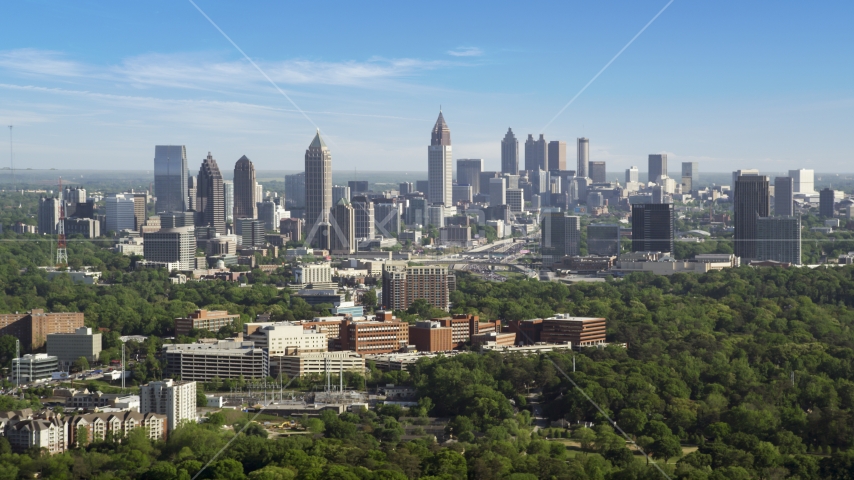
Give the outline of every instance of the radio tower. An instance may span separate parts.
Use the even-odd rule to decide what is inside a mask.
[[[57,241],[56,264],[58,268],[68,264],[66,241],[64,229],[64,223],[65,217],[62,186],[61,177],[59,178],[59,220],[57,230],[58,237]]]

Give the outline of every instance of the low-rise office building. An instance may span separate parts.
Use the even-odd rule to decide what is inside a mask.
[[[472,346],[490,347],[494,348],[501,347],[507,347],[515,345],[516,338],[516,334],[511,332],[506,333],[492,332],[487,332],[474,335],[471,338]]]
[[[166,361],[166,375],[173,377],[179,377],[184,380],[207,381],[215,377],[222,378],[266,378],[269,374],[269,357],[266,349],[256,347],[252,341],[244,341],[223,340],[215,343],[176,344],[164,345],[163,354]]]
[[[439,322],[444,327],[452,328],[452,348],[460,348],[470,341],[472,336],[483,333],[494,332],[500,332],[501,328],[500,320],[481,322],[478,315],[456,314],[449,317],[432,319]]]
[[[374,354],[394,352],[406,347],[409,343],[409,325],[405,322],[398,321],[391,312],[378,312],[375,321],[366,321],[354,322],[349,319],[345,319],[341,327],[341,349],[346,350],[351,350],[361,354]]]
[[[59,361],[57,357],[42,353],[36,354],[26,354],[19,358],[12,359],[12,375],[14,383],[28,383],[40,380],[50,379],[53,373],[59,371]]]
[[[574,317],[567,314],[558,314],[553,317],[542,319],[529,319],[509,322],[509,331],[516,333],[516,345],[532,345],[540,343],[564,344],[569,343],[578,347],[604,344],[606,339],[606,319],[589,317]]]
[[[301,377],[312,374],[324,374],[328,371],[332,373],[347,372],[365,373],[365,359],[357,353],[352,351],[337,351],[335,352],[328,352],[306,353],[276,357],[272,359],[271,375],[285,374],[290,377]]]
[[[453,349],[452,334],[452,328],[448,327],[443,327],[441,323],[437,321],[418,321],[415,325],[409,326],[409,336],[410,344],[414,345],[418,351],[436,352],[443,351],[448,351]]]
[[[328,338],[326,332],[305,328],[301,324],[290,322],[256,322],[244,324],[244,338],[252,342],[256,348],[262,348],[267,350],[270,357],[308,353],[326,352],[328,348]]]
[[[239,320],[239,314],[230,314],[226,311],[210,311],[203,309],[199,309],[189,315],[188,317],[175,319],[175,335],[189,335],[192,329],[205,330],[212,332],[218,332],[222,327],[234,324]]]
[[[102,347],[102,333],[93,333],[91,328],[83,327],[76,329],[74,333],[56,333],[47,335],[47,353],[58,358],[60,370],[67,370],[74,362],[80,358],[84,358],[89,362],[94,362],[98,360]]]

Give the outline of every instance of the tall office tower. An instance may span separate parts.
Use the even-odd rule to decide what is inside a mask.
[[[414,192],[414,186],[412,182],[401,182],[399,185],[399,194],[402,196],[408,195]],[[458,165],[458,170],[459,168],[459,163]]]
[[[336,185],[332,187],[332,201],[333,205],[338,205],[339,200],[343,198],[347,200],[348,204],[349,204],[351,197],[350,190],[350,186],[340,186]]]
[[[279,215],[280,209],[278,205],[271,200],[261,202],[257,202],[256,207],[257,215],[257,219],[261,221],[263,225],[263,229],[266,231],[275,231],[278,227],[281,219]]]
[[[257,218],[256,202],[262,202],[262,198],[256,196],[256,173],[253,163],[244,154],[236,163],[234,167],[233,188],[234,193],[233,204],[233,218]]]
[[[511,212],[516,213],[521,213],[524,208],[524,199],[523,190],[516,188],[508,188],[505,192],[505,202],[509,207]]]
[[[143,257],[148,261],[170,263],[177,263],[179,271],[194,268],[195,246],[194,229],[191,227],[163,228],[155,232],[143,233]]]
[[[366,196],[353,196],[351,204],[354,210],[355,228],[354,226],[355,237],[359,239],[371,239],[375,238],[375,217],[374,204]]]
[[[135,207],[136,206],[133,194],[116,194],[105,199],[106,215],[106,232],[112,232],[117,235],[124,230],[136,230]]]
[[[474,194],[477,194],[481,192],[480,183],[480,175],[483,171],[483,159],[457,159],[457,185],[471,185]]]
[[[503,178],[492,178],[489,182],[489,190],[490,206],[501,205],[506,205],[506,180]]]
[[[415,191],[419,192],[425,195],[428,195],[429,191],[429,180],[416,180],[415,185]]]
[[[800,169],[798,170],[789,170],[789,176],[794,179],[794,193],[810,194],[815,193],[814,186],[814,169]]]
[[[648,182],[658,183],[660,176],[667,176],[667,154],[650,154],[648,157]]]
[[[606,162],[602,161],[590,161],[589,164],[589,176],[591,180],[591,183],[604,183],[607,181],[606,166]]]
[[[566,170],[566,142],[562,141],[552,141],[548,143],[547,166],[544,170],[553,171]]]
[[[235,186],[233,181],[227,180],[223,180],[224,200],[224,212],[226,223],[234,223],[234,216]]]
[[[316,239],[320,242],[328,243],[328,240],[323,241],[317,230],[321,223],[328,223],[328,215],[332,205],[332,174],[331,153],[320,135],[318,130],[305,155],[305,197],[306,227],[309,239]]]
[[[306,191],[305,172],[285,176],[285,193],[286,207],[296,209],[305,208]]]
[[[673,254],[674,248],[675,221],[673,204],[663,204],[632,204],[632,252],[640,252],[655,251]]]
[[[263,185],[259,184],[256,183],[255,188],[255,198],[259,201],[263,201],[265,197],[264,188],[263,190]]]
[[[682,193],[692,193],[698,188],[699,172],[698,162],[682,162]]]
[[[426,199],[422,197],[409,198],[409,204],[405,211],[405,215],[404,220],[406,225],[410,226],[419,225],[427,225],[426,220],[427,209],[428,205]]]
[[[439,204],[437,205],[432,205],[428,206],[425,215],[425,226],[432,226],[436,228],[442,228],[445,226],[444,219],[444,205]]]
[[[519,188],[519,184],[520,176],[518,175],[505,174],[503,177],[506,182],[506,187],[509,189],[515,189]]]
[[[448,206],[452,205],[452,195],[453,173],[452,153],[450,132],[441,111],[432,131],[431,144],[428,148],[428,201],[432,204],[443,204]]]
[[[734,253],[745,262],[756,258],[757,218],[770,216],[769,180],[767,176],[751,175],[742,175],[737,178],[735,185],[733,208],[735,218],[734,223]]]
[[[580,251],[580,218],[576,216],[567,216],[562,212],[548,212],[543,215],[541,223],[541,249],[543,266],[549,266],[560,261],[565,256],[578,256]]]
[[[490,179],[500,177],[500,173],[492,171],[483,171],[478,175],[479,179],[479,186],[478,190],[474,192],[475,195],[480,194],[489,195],[489,185]]]
[[[196,194],[197,204],[196,226],[203,227],[212,227],[220,234],[226,234],[224,193],[223,178],[216,161],[208,151],[208,155],[202,164],[197,177],[197,190]]]
[[[473,200],[473,189],[471,185],[463,185],[457,184],[453,186],[453,202],[455,205],[461,202],[466,203],[471,203]]]
[[[628,169],[626,169],[626,175],[625,182],[628,183],[634,182],[635,183],[639,182],[639,171],[637,166],[632,166]]]
[[[617,224],[592,224],[587,226],[587,243],[588,255],[593,255],[614,256],[620,254],[621,227]]]
[[[790,263],[796,265],[801,265],[801,216],[776,216],[770,217],[758,218],[756,222],[757,235],[756,250],[756,259]]]
[[[336,254],[351,254],[355,252],[357,247],[355,232],[355,212],[348,199],[341,197],[336,205],[332,208],[330,220],[330,243],[331,253]]]
[[[501,142],[501,172],[504,173],[517,174],[519,170],[519,144],[511,128],[508,128],[508,130]],[[480,193],[479,189],[475,189],[475,193]]]
[[[655,185],[651,190],[651,200],[649,203],[656,204],[667,203],[671,203],[666,201],[666,189],[661,185]]]
[[[835,194],[834,190],[829,188],[825,188],[820,191],[820,206],[819,211],[821,217],[830,218],[834,218],[834,212]]]
[[[790,216],[794,214],[794,205],[793,201],[794,187],[794,182],[792,177],[775,177],[774,193],[775,203],[775,216]]]
[[[731,191],[734,193],[735,189],[735,185],[737,180],[739,176],[754,176],[759,175],[759,169],[742,169],[732,172],[732,187]]]
[[[161,228],[167,228],[194,227],[194,212],[189,211],[187,212],[164,212],[159,215],[161,224]]]
[[[44,235],[52,235],[57,233],[57,227],[60,216],[60,200],[57,198],[47,198],[43,197],[39,199],[38,222],[38,233]]]
[[[540,134],[539,139],[535,140],[531,134],[529,134],[525,144],[525,171],[548,170],[548,146],[543,134]]]
[[[155,147],[154,170],[154,193],[156,197],[155,212],[185,211],[189,210],[188,193],[188,176],[186,147],[182,145],[159,145]]]
[[[133,200],[134,204],[134,230],[139,230],[144,225],[147,218],[147,195],[144,193],[133,193],[125,194]]]
[[[153,382],[140,386],[140,413],[153,413],[166,415],[168,431],[171,432],[184,421],[195,421],[197,417],[196,408],[197,403],[196,382],[192,381],[175,381],[171,379]]]
[[[374,202],[375,224],[375,231],[385,238],[394,237],[400,234],[400,206],[395,199],[376,199]]]
[[[577,139],[577,167],[576,176],[584,178],[588,177],[589,157],[589,139],[583,137]]]
[[[361,181],[356,180],[348,181],[348,186],[352,194],[358,194],[370,191],[369,190],[369,182],[365,180]]]
[[[187,201],[186,199],[187,211],[196,211],[198,206],[197,203],[197,176],[188,176]]]
[[[266,227],[264,221],[260,219],[244,218],[235,219],[235,230],[240,232],[241,243],[244,248],[259,247],[263,247],[266,243]]]

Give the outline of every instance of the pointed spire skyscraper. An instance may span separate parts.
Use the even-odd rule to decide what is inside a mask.
[[[329,214],[332,204],[331,153],[320,135],[318,130],[305,155],[305,210],[306,228],[308,232],[307,238],[312,246],[329,249],[328,226]]]
[[[453,167],[450,131],[440,110],[439,115],[432,131],[431,144],[428,148],[428,201],[432,204],[443,204],[447,207],[453,205],[452,197]]]

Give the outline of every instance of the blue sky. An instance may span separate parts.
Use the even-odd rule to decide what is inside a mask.
[[[726,171],[745,167],[775,172],[804,167],[826,172],[854,172],[854,28],[854,3],[677,0],[544,132],[548,121],[663,7],[667,1],[533,2],[246,2],[197,0],[197,4],[282,88],[324,133],[333,155],[334,170],[426,170],[426,148],[440,104],[451,129],[455,158],[484,158],[488,169],[499,169],[500,140],[509,125],[522,143],[528,133],[568,141],[568,163],[575,164],[575,137],[590,137],[591,160],[607,160],[609,172],[636,165],[645,172],[647,153],[668,152],[672,168],[682,161],[699,161],[701,171]],[[195,169],[209,150],[225,169],[245,153],[259,169],[300,170],[315,127],[292,107],[188,1],[173,0],[140,2],[36,1],[7,3],[0,19],[0,121],[14,125],[16,167],[150,169],[156,144],[187,144],[190,168]],[[8,165],[8,132],[2,132],[0,166]]]

